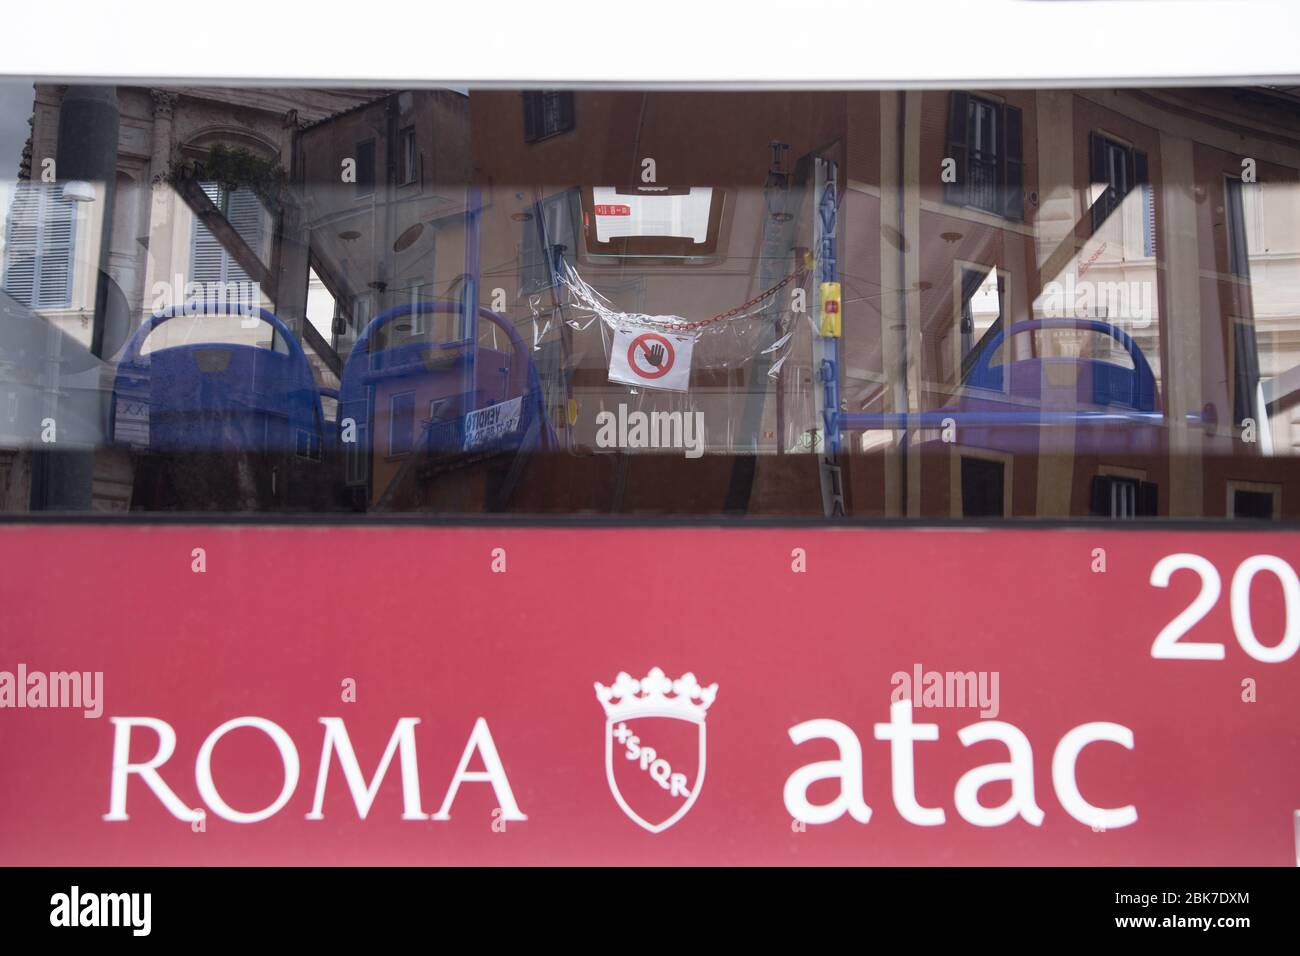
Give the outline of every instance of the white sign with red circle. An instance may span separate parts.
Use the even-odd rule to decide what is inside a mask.
[[[615,330],[608,377],[611,381],[650,388],[684,392],[688,390],[694,338],[688,336],[663,333],[644,328],[633,327]]]

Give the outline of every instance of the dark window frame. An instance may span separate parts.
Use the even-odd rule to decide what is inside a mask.
[[[1091,516],[1118,520],[1131,520],[1137,518],[1158,516],[1159,502],[1158,484],[1140,478],[1113,474],[1099,474],[1092,477],[1090,510]]]
[[[956,161],[956,181],[944,184],[944,202],[968,207],[1013,221],[1024,221],[1024,163],[1023,114],[1021,108],[989,97],[954,90],[949,97],[945,157]],[[980,129],[977,119],[982,115],[992,117],[992,148],[980,136],[978,168],[973,160],[975,132]],[[974,170],[981,167],[985,171],[977,175]]]
[[[1148,154],[1131,144],[1101,131],[1094,130],[1089,132],[1089,185],[1105,182],[1109,188],[1091,205],[1093,233],[1097,232],[1112,213],[1118,210],[1127,196],[1142,187],[1150,187]],[[1143,193],[1144,203],[1151,203],[1144,207],[1144,252],[1147,229],[1151,235],[1151,255],[1155,252],[1154,200],[1148,188]],[[1116,157],[1122,157],[1124,174],[1122,185],[1113,174]]]
[[[421,157],[418,140],[416,127],[412,125],[401,129],[398,136],[399,154],[399,170],[398,185],[405,186],[417,184],[420,180]]]
[[[1230,486],[1231,502],[1231,509],[1229,517],[1235,520],[1275,520],[1279,507],[1279,494],[1275,489],[1266,490],[1236,486]],[[1265,501],[1268,503],[1267,514],[1250,505],[1259,505]]]
[[[961,491],[961,518],[1008,518],[1006,503],[1007,484],[1007,467],[1005,461],[976,455],[960,454],[957,466],[960,470],[959,480]],[[991,493],[987,480],[994,472],[998,476],[994,488],[995,493]]]
[[[407,457],[415,451],[417,438],[416,407],[416,391],[406,390],[388,395],[388,436],[389,440],[388,455],[389,460]],[[403,414],[399,422],[398,402],[410,407],[404,409],[410,414]],[[404,437],[403,443],[398,441],[399,427]]]
[[[539,200],[531,207],[530,216],[521,223],[519,284],[521,295],[528,295],[553,288],[555,284],[555,268],[559,266],[558,256],[574,261],[579,253],[578,245],[581,236],[582,202],[580,190],[574,188],[555,193]]]
[[[1261,376],[1257,335],[1254,318],[1245,204],[1246,192],[1258,185],[1245,183],[1237,175],[1224,175],[1224,221],[1228,274],[1236,279],[1234,314],[1228,317],[1230,341],[1229,351],[1232,380],[1232,404],[1234,424],[1240,429],[1247,419],[1257,418],[1257,392]],[[1257,422],[1257,427],[1268,427],[1268,422]]]
[[[959,350],[961,357],[959,369],[960,380],[964,382],[972,367],[989,340],[1003,328],[1007,310],[1007,272],[997,266],[963,262],[959,264],[962,299],[959,308]],[[974,339],[973,313],[970,308],[971,299],[987,279],[990,273],[995,273],[999,308],[999,314],[978,340]]]
[[[525,143],[537,143],[573,130],[576,125],[576,113],[575,94],[573,90],[546,89],[523,92],[522,97]]]
[[[356,145],[356,180],[354,184],[354,194],[357,199],[368,198],[374,195],[376,190],[377,158],[377,144],[374,138],[359,141]],[[363,162],[363,155],[367,149],[369,152],[368,177],[362,173],[368,167]]]

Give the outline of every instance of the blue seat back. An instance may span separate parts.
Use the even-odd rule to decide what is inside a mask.
[[[1100,320],[1084,319],[1045,319],[1021,322],[996,332],[981,351],[964,383],[969,387],[1004,392],[1005,375],[1009,374],[1009,387],[1005,391],[1011,400],[1035,401],[1040,398],[1044,374],[1051,378],[1050,366],[1069,366],[1070,380],[1076,382],[1079,407],[1113,407],[1142,412],[1154,412],[1157,406],[1154,374],[1144,355],[1130,336],[1116,327]],[[1132,360],[1133,368],[1128,369],[1107,361],[1079,358],[1037,358],[1005,361],[999,366],[990,365],[1003,341],[1020,334],[1052,328],[1087,330],[1110,336],[1123,346]]]
[[[140,354],[147,337],[165,321],[197,314],[182,307],[154,315],[133,334],[116,373],[110,423],[114,441],[156,451],[229,451],[295,453],[303,457],[318,458],[322,450],[323,420],[318,389],[303,349],[282,321],[270,311],[233,305],[197,313],[238,315],[270,325],[284,352],[245,344],[187,343]]]
[[[356,441],[342,443],[351,482],[365,481],[367,455],[383,450],[384,436],[376,434],[377,409],[394,396],[411,394],[412,450],[452,453],[465,450],[466,418],[475,411],[520,400],[518,425],[492,441],[488,447],[501,450],[519,446],[530,432],[538,442],[551,441],[538,375],[527,348],[512,323],[488,309],[480,308],[477,316],[500,327],[511,347],[509,352],[467,341],[406,341],[378,346],[382,331],[397,319],[416,315],[459,314],[463,307],[460,302],[434,301],[401,305],[380,314],[366,326],[347,358],[340,381],[338,427],[350,420],[356,425]]]

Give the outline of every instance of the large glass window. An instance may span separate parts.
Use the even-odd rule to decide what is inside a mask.
[[[120,139],[79,157],[77,182],[48,175],[77,146],[57,143],[66,86],[9,82],[0,159],[4,271],[0,296],[0,496],[7,514],[111,509],[256,514],[372,515],[869,520],[1296,520],[1300,505],[1300,99],[1281,88],[754,91],[120,86],[99,99]]]

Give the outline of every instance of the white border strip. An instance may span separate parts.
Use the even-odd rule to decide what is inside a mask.
[[[319,0],[305,5],[246,0],[194,5],[171,2],[68,0],[59,5],[15,4],[5,11],[5,46],[0,72],[11,77],[232,84],[501,87],[553,85],[665,87],[798,88],[981,86],[1072,86],[1213,83],[1284,84],[1300,74],[1300,2],[1285,0],[919,0],[876,3],[829,0],[807,5],[774,0],[708,4],[699,0],[531,0],[454,0],[450,4],[392,0]]]

